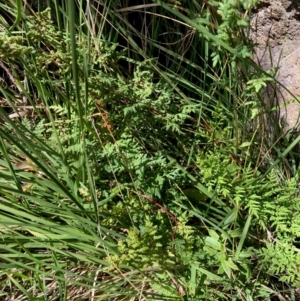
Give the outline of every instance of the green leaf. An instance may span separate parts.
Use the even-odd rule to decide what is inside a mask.
[[[197,273],[196,275],[197,270],[197,266],[194,264],[192,264],[190,268],[191,272],[191,274],[189,284],[191,294],[194,295],[196,291],[197,282],[196,279]]]
[[[220,251],[222,248],[222,244],[216,239],[212,237],[206,237],[205,240],[205,244],[209,247],[215,250]]]

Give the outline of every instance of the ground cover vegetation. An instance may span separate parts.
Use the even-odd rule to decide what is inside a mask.
[[[274,83],[275,70],[262,71],[252,60],[252,46],[248,41],[249,19],[256,2],[251,0],[161,1],[136,2],[132,1],[37,1],[29,2],[5,0],[0,3],[0,72],[1,76],[0,179],[0,260],[1,300],[280,300],[296,300],[300,279],[299,265],[300,209],[298,193],[298,158],[294,148],[300,142],[283,135],[276,118],[277,103],[264,103],[261,90],[269,83]]]

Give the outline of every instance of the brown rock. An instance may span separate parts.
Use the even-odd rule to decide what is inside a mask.
[[[251,40],[256,44],[255,51],[255,59],[266,71],[272,67],[279,67],[279,71],[277,74],[277,79],[286,86],[289,92],[279,86],[276,94],[277,100],[280,104],[284,104],[294,99],[293,95],[300,98],[300,5],[300,1],[296,0],[260,0],[256,10],[251,21]],[[288,104],[285,108],[281,109],[279,114],[284,123],[285,130],[287,131],[296,125],[299,117],[300,104],[296,99],[292,104]]]

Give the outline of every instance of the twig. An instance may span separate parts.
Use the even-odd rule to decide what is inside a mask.
[[[151,203],[160,208],[162,211],[164,213],[171,218],[174,222],[175,226],[175,230],[171,233],[172,237],[173,242],[174,241],[176,233],[178,229],[178,221],[175,215],[173,214],[169,211],[163,206],[159,203],[155,201],[147,195],[143,194],[144,195],[141,195],[134,191],[131,191],[138,195],[144,198],[150,202]]]
[[[26,105],[27,103],[27,99],[23,90],[22,89],[18,84],[11,73],[9,69],[7,68],[3,62],[3,61],[0,60],[0,67],[4,69],[12,84],[14,85],[21,95],[23,100],[23,104]]]

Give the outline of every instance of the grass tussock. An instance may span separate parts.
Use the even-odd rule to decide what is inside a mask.
[[[283,136],[274,114],[277,108],[267,106],[262,98],[262,91],[274,78],[271,71],[263,71],[252,62],[252,46],[247,38],[248,22],[255,1],[163,1],[140,3],[121,1],[40,1],[29,3],[19,0],[0,3],[0,149],[0,231],[1,235],[0,262],[1,300],[248,300],[295,300],[300,280],[298,243],[300,231],[298,183],[298,156],[293,150],[300,138],[290,142]],[[269,131],[270,119],[276,130]]]

